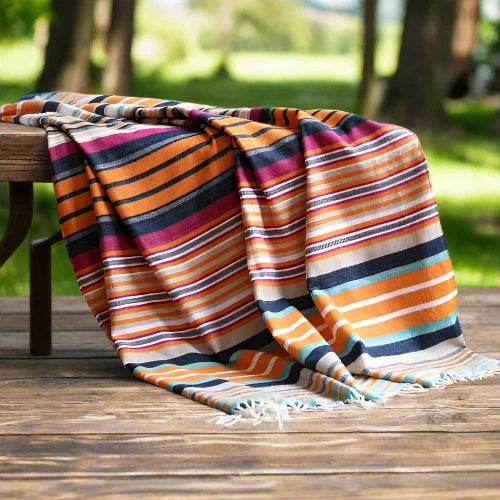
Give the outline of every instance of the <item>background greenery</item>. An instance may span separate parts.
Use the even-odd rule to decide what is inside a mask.
[[[314,23],[306,22],[298,7],[287,11],[287,22],[304,37],[289,37],[290,30],[275,32],[271,18],[248,19],[259,14],[244,9],[236,32],[234,49],[227,60],[229,74],[218,75],[219,54],[212,24],[215,6],[203,1],[190,17],[181,9],[174,24],[168,18],[171,13],[158,10],[157,2],[149,1],[138,5],[133,51],[134,63],[133,95],[158,97],[228,106],[279,106],[355,110],[360,68],[359,18],[348,12],[334,35],[326,29],[314,30]],[[441,130],[416,130],[426,153],[446,239],[448,243],[459,286],[500,286],[500,144],[495,126],[498,121],[498,99],[468,99],[446,102],[449,125]],[[43,63],[43,54],[29,30],[19,26],[14,34],[0,41],[0,103],[15,101],[22,95],[30,92]],[[27,240],[6,265],[0,268],[0,295],[24,295],[28,294],[27,241],[57,231],[58,225],[52,186],[36,185],[34,223]],[[376,67],[379,76],[389,76],[395,69],[401,22],[389,15],[384,18],[378,42]],[[56,295],[77,294],[78,290],[63,245],[58,243],[53,249],[53,288]],[[4,183],[0,188],[0,234],[8,221],[7,190]],[[104,60],[102,49],[97,45],[92,52],[94,71],[99,72]],[[485,36],[491,36],[491,25],[484,26]],[[268,37],[259,37],[255,25]]]

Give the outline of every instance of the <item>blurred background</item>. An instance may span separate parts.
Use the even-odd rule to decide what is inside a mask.
[[[282,106],[306,109],[325,108],[356,112],[372,119],[397,123],[417,131],[427,157],[442,223],[460,286],[500,286],[500,1],[494,0],[100,0],[0,0],[0,103],[16,101],[22,95],[36,91],[61,90],[155,97],[232,107],[247,106]],[[0,272],[0,295],[28,295],[27,240]],[[35,186],[35,217],[28,239],[47,235],[59,228],[51,184]],[[79,294],[64,247],[59,243],[53,250],[53,291],[55,295]],[[0,184],[0,235],[8,218],[6,184]]]

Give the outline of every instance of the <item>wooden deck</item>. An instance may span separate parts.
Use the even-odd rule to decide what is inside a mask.
[[[298,416],[281,431],[271,422],[254,427],[240,424],[225,429],[208,420],[220,413],[135,379],[122,365],[80,298],[55,298],[54,303],[54,354],[46,358],[29,357],[27,299],[0,298],[0,491],[2,498],[139,498],[337,498],[345,496],[352,498],[500,498],[498,419],[500,403],[499,377],[422,394],[394,398],[384,407],[371,410],[346,410],[309,417]],[[459,291],[461,319],[470,348],[499,358],[500,344],[500,289],[466,289]]]

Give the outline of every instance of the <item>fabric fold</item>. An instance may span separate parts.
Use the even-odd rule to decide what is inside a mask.
[[[291,411],[337,409],[346,403],[366,408],[398,394],[414,393],[496,374],[499,362],[471,351],[466,345],[459,321],[456,283],[422,149],[415,133],[396,125],[377,123],[345,111],[280,108],[226,109],[197,104],[143,98],[48,92],[0,107],[0,120],[45,128],[62,234],[82,293],[124,365],[138,378],[231,415],[219,421],[228,425],[239,420],[287,420]]]

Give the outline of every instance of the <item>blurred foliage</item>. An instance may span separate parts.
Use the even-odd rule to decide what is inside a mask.
[[[355,36],[359,28],[359,19],[353,15],[337,15],[330,13],[319,15],[317,11],[305,9],[298,0],[277,0],[261,2],[257,10],[254,0],[232,0],[234,29],[232,36],[232,50],[237,51],[271,51],[319,53],[353,53],[359,49],[359,37]],[[218,29],[220,4],[219,0],[191,0],[191,4],[195,12],[205,14],[199,34],[201,47],[207,51],[218,47]],[[326,18],[329,22],[323,22]]]
[[[484,78],[491,90],[500,91],[500,18],[495,21],[485,19],[483,15],[480,21],[479,26],[479,44],[476,50],[475,59],[479,66],[478,70],[480,78]]]
[[[213,0],[191,0],[194,9],[165,8],[167,0],[148,1],[139,0],[133,51],[134,63],[134,95],[156,97],[233,107],[256,106],[283,106],[307,109],[322,108],[354,110],[360,66],[359,50],[361,22],[351,14],[314,13],[310,8],[303,9],[296,0],[261,1],[257,10],[252,0],[233,0],[237,17],[234,32],[233,51],[228,60],[230,78],[213,78],[219,58],[218,47],[217,1]],[[428,160],[443,227],[459,285],[500,285],[500,146],[494,127],[498,114],[498,99],[463,99],[446,103],[450,127],[437,131],[417,130]],[[0,0],[0,63],[0,104],[13,101],[30,92],[43,61],[43,54],[30,38],[36,16],[46,16],[49,0]],[[0,295],[26,295],[28,291],[27,261],[29,240],[49,234],[59,227],[51,185],[37,185],[33,226],[26,240],[7,265],[0,268]],[[402,23],[381,21],[376,60],[377,75],[388,76],[395,69]],[[79,293],[63,244],[57,244],[53,250],[53,283],[55,295]],[[480,27],[481,46],[477,54],[478,62],[491,66],[499,52],[498,25],[483,18]],[[5,183],[0,183],[0,233],[5,226],[7,215]],[[93,62],[97,71],[105,62],[104,50],[97,45],[93,50]]]
[[[26,37],[33,35],[35,22],[41,15],[49,15],[49,10],[50,0],[0,0],[0,40],[11,39],[16,39]]]

